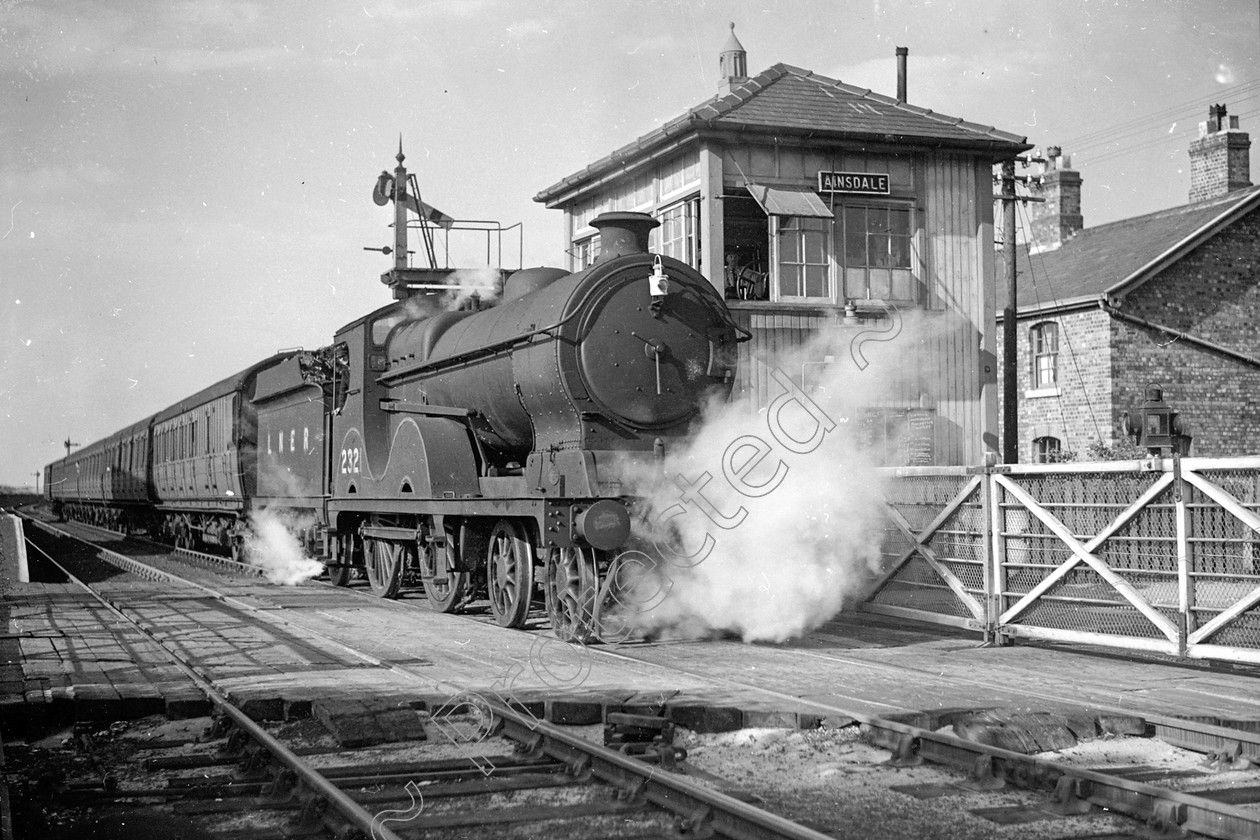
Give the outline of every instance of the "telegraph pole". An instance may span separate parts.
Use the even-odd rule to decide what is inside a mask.
[[[1006,291],[1006,303],[1003,313],[1003,375],[1002,462],[1009,464],[1019,463],[1018,414],[1018,345],[1016,315],[1018,304],[1017,296],[1016,233],[1016,201],[1043,203],[1045,198],[1017,194],[1016,182],[1039,182],[1039,178],[1015,175],[1016,164],[1045,163],[1035,151],[1032,156],[1019,157],[1003,162],[1001,168],[1001,193],[994,197],[1003,202],[1003,249]]]
[[[1001,177],[1001,198],[1003,205],[1003,248],[1006,289],[1006,303],[1003,313],[1003,386],[1002,459],[1004,463],[1011,464],[1018,463],[1018,398],[1016,309],[1017,311],[1015,205],[1017,198],[1015,188],[1015,159],[1002,162]]]

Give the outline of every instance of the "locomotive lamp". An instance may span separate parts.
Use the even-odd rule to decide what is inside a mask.
[[[658,254],[654,260],[652,273],[648,278],[651,301],[651,308],[654,313],[659,313],[669,289],[669,279],[664,270],[661,258]]]
[[[1154,455],[1176,454],[1187,455],[1191,439],[1186,433],[1178,414],[1164,401],[1162,387],[1152,383],[1145,389],[1145,399],[1134,418],[1127,410],[1121,417],[1125,433],[1134,438],[1136,444]]]

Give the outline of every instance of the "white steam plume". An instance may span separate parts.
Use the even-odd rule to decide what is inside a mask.
[[[446,283],[459,287],[430,294],[414,294],[405,301],[405,311],[410,319],[415,320],[431,317],[441,312],[457,310],[475,295],[479,298],[483,307],[495,302],[501,294],[501,274],[497,269],[485,267],[456,270],[446,279]]]
[[[495,301],[501,293],[500,283],[501,273],[495,268],[482,268],[462,269],[452,274],[449,282],[461,286],[457,289],[448,290],[443,297],[444,308],[456,310],[475,294],[479,297],[483,306]]]
[[[290,528],[298,525],[266,510],[253,513],[243,544],[244,559],[247,563],[261,569],[268,581],[279,584],[292,585],[311,579],[322,573],[324,569],[323,563],[307,556],[300,543]]]
[[[800,636],[826,621],[859,596],[880,568],[884,518],[878,456],[865,450],[862,409],[882,403],[889,389],[890,370],[901,366],[892,331],[862,352],[818,342],[795,355],[757,364],[778,397],[765,410],[754,411],[750,397],[713,405],[687,444],[668,452],[663,464],[631,474],[632,493],[646,499],[648,515],[635,525],[644,553],[626,555],[615,568],[617,583],[627,587],[612,609],[613,623],[653,638],[688,638],[719,633],[736,633],[745,641],[779,641]],[[808,368],[808,394],[799,387]]]

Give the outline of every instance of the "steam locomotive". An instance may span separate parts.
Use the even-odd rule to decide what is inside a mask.
[[[601,237],[600,258],[584,271],[530,268],[502,276],[502,300],[490,308],[439,309],[452,269],[407,267],[408,211],[419,213],[424,234],[439,215],[421,201],[399,151],[395,174],[381,173],[375,199],[395,203],[395,267],[381,277],[393,290],[395,301],[342,327],[327,348],[278,354],[45,468],[47,497],[67,517],[152,533],[184,546],[211,545],[238,556],[250,516],[262,510],[281,515],[326,562],[331,581],[344,586],[361,569],[376,596],[395,598],[404,582],[418,579],[432,608],[451,613],[484,593],[499,625],[521,627],[539,579],[553,630],[563,640],[586,640],[598,635],[593,616],[612,561],[630,542],[634,500],[625,481],[629,466],[649,464],[686,433],[707,400],[728,394],[734,374],[735,343],[743,338],[717,289],[686,264],[647,251],[653,217],[629,212],[604,213],[592,222]]]

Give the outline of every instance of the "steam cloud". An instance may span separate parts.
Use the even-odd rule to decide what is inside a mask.
[[[668,452],[663,465],[631,472],[631,492],[647,499],[646,515],[635,524],[644,553],[625,556],[615,568],[616,582],[626,588],[609,610],[615,624],[654,638],[687,638],[724,633],[738,634],[744,641],[781,641],[803,635],[826,621],[859,596],[879,569],[884,526],[880,473],[863,440],[862,411],[885,398],[899,362],[894,330],[856,347],[816,343],[795,356],[776,358],[774,366],[756,362],[779,399],[757,412],[749,396],[711,405],[686,445]],[[808,378],[809,393],[800,390],[801,379]]]
[[[460,269],[452,275],[450,283],[460,285],[459,289],[447,290],[443,301],[446,308],[456,309],[476,294],[484,304],[497,299],[501,292],[499,270],[490,268]]]
[[[447,278],[447,283],[459,287],[445,290],[437,294],[414,294],[405,301],[405,309],[409,318],[416,320],[430,317],[441,312],[457,310],[476,294],[484,306],[497,299],[501,295],[500,280],[501,275],[496,269],[486,267],[457,270]]]
[[[250,529],[244,539],[243,550],[245,562],[261,569],[268,581],[279,584],[292,585],[311,579],[323,572],[324,564],[307,556],[298,540],[286,525],[286,520],[264,509],[251,516]]]

